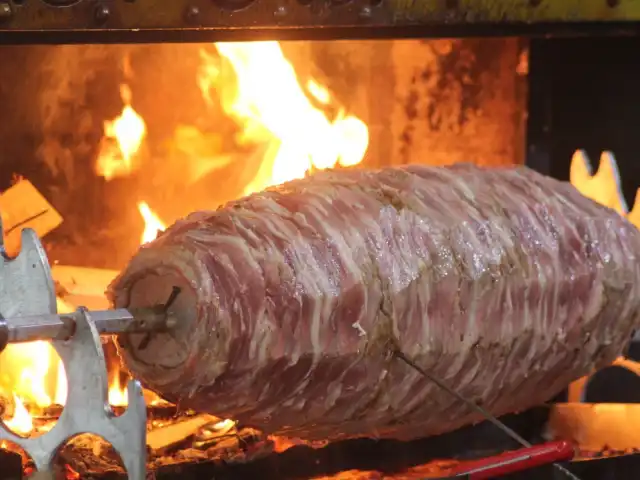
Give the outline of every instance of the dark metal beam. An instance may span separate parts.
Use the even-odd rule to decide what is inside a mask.
[[[640,148],[640,137],[637,126],[640,120],[640,64],[637,60],[640,49],[640,37],[537,39],[529,43],[529,94],[527,128],[527,165],[561,180],[568,180],[571,157],[578,148],[587,151],[594,168],[598,166],[600,155],[605,149],[614,153],[621,175],[621,185],[628,205],[632,207],[640,179],[640,164],[637,159]]]
[[[88,0],[0,0],[0,43],[117,43],[170,41],[182,42],[270,39],[339,39],[524,35],[637,34],[640,30],[640,2],[625,0],[383,0]]]

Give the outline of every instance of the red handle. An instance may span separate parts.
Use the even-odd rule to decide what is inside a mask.
[[[454,476],[465,477],[471,480],[481,480],[494,478],[547,464],[571,460],[575,454],[575,448],[570,442],[562,441],[556,441],[508,452],[498,455],[464,463],[454,472]]]

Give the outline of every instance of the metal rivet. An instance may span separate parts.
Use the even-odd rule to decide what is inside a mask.
[[[186,9],[185,16],[185,18],[188,23],[196,23],[200,15],[200,11],[199,7],[195,6],[191,6]]]
[[[365,19],[369,19],[372,15],[372,10],[370,6],[363,6],[359,13],[360,18]]]
[[[99,23],[103,23],[107,21],[111,13],[109,7],[105,5],[97,5],[94,12],[94,16],[95,20]]]
[[[3,3],[0,3],[0,19],[7,19],[11,17],[12,17],[13,13],[12,9],[9,3],[5,2],[1,2]]]
[[[213,0],[213,2],[221,8],[225,10],[232,11],[238,11],[247,8],[253,4],[256,0]]]

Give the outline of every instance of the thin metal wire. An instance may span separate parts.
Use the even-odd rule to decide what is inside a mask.
[[[163,310],[166,315],[169,309],[173,304],[177,298],[181,291],[180,287],[173,286],[170,294],[167,300],[163,306]],[[141,341],[138,347],[139,350],[145,350],[149,345],[153,335],[153,332],[148,332],[145,336]]]
[[[487,420],[511,438],[526,448],[532,447],[532,444],[525,439],[512,429],[505,424],[492,414],[476,403],[468,399],[439,379],[429,373],[418,365],[401,351],[396,348],[393,352],[394,356],[405,363],[442,389],[463,403],[483,416]],[[572,480],[581,480],[576,475],[560,464],[554,462],[553,466]]]

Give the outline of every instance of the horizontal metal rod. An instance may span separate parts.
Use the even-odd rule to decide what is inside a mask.
[[[518,36],[529,37],[570,37],[619,36],[635,36],[640,34],[640,21],[590,21],[586,22],[558,21],[556,22],[511,22],[459,23],[451,24],[444,22],[420,25],[374,26],[341,26],[317,28],[310,27],[302,28],[259,27],[253,28],[187,28],[171,27],[160,29],[98,29],[34,30],[0,30],[0,45],[31,45],[151,43],[201,43],[205,42],[275,40],[281,41],[304,40],[308,41],[397,39],[458,38]]]
[[[64,340],[70,338],[74,334],[77,318],[83,312],[77,311],[69,314],[55,314],[28,316],[3,319],[0,323],[0,343],[17,343],[41,340]],[[160,331],[166,331],[176,326],[176,318],[166,312],[164,306],[159,306],[132,310],[120,309],[88,312],[99,333],[104,334],[138,333]],[[0,345],[1,350],[4,345]]]

